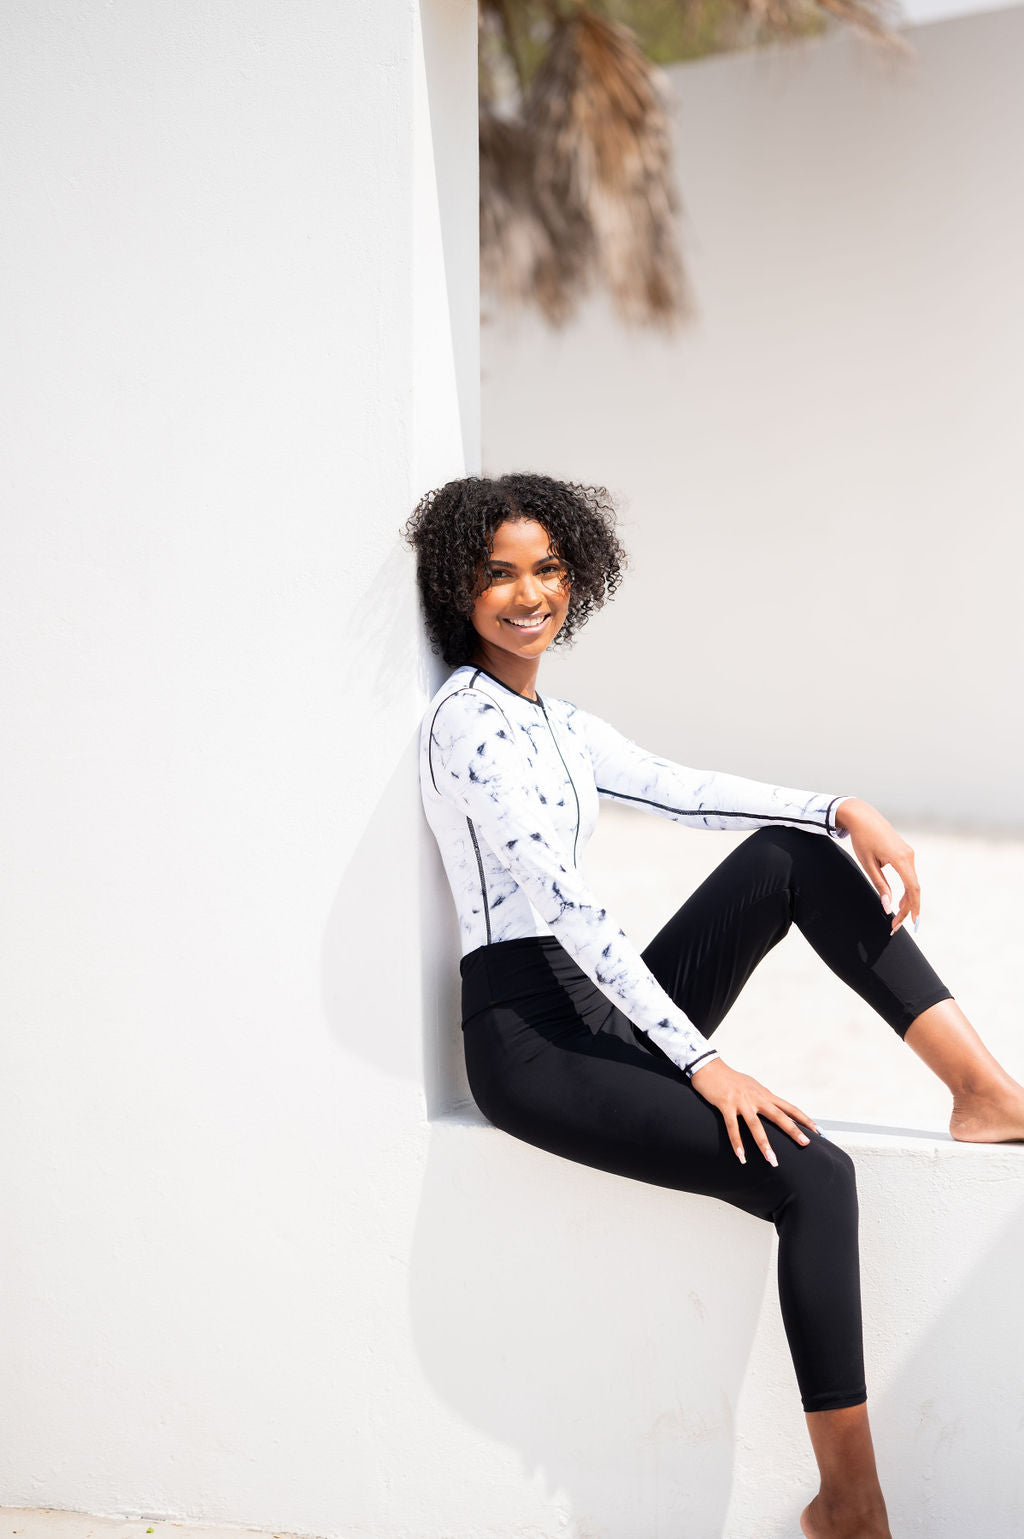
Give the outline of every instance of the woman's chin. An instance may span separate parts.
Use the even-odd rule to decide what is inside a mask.
[[[540,656],[547,648],[554,638],[550,635],[545,634],[513,645],[506,648],[515,655],[528,658]]]

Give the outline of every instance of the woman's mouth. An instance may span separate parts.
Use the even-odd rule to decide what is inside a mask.
[[[528,633],[538,631],[546,622],[548,616],[546,614],[522,619],[514,619],[510,617],[504,617],[505,621],[519,631]]]

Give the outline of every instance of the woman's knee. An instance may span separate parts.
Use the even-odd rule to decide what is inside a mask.
[[[750,838],[760,846],[777,851],[778,855],[791,861],[796,860],[818,859],[827,861],[843,854],[836,840],[823,833],[806,828],[783,825],[769,825],[758,830]]]
[[[817,1147],[825,1151],[829,1180],[836,1190],[847,1195],[852,1200],[856,1201],[856,1168],[853,1160],[847,1151],[820,1135],[816,1141]]]
[[[810,901],[816,906],[828,895],[847,890],[851,879],[865,880],[856,865],[835,840],[821,833],[793,827],[772,827],[759,830],[751,837],[758,841],[759,860],[771,871],[773,882],[784,882],[790,898],[793,918],[799,919],[798,903],[801,899]]]
[[[855,1164],[847,1152],[821,1135],[812,1135],[807,1146],[794,1146],[780,1162],[780,1173],[787,1191],[787,1206],[796,1201],[804,1208],[819,1208],[828,1213],[848,1212],[855,1216],[857,1211],[857,1192]]]
[[[799,859],[799,843],[788,838],[793,834],[799,835],[803,831],[773,826],[765,826],[752,833],[738,848],[736,855],[743,858],[746,864],[752,868],[755,880],[761,885],[766,884],[769,889],[782,891],[791,888],[795,862]]]

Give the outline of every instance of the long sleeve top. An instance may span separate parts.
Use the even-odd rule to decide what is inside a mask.
[[[591,980],[688,1075],[718,1054],[659,984],[630,940],[589,888],[579,864],[596,821],[601,797],[702,829],[750,829],[771,823],[800,827],[825,836],[846,837],[834,821],[841,797],[777,786],[719,772],[689,768],[647,752],[599,718],[560,698],[526,699],[474,664],[457,668],[435,695],[423,720],[420,757],[421,790],[427,819],[437,840],[458,913],[463,954],[482,946],[525,936],[552,934]]]

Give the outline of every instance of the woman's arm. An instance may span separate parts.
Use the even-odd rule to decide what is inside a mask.
[[[679,1068],[688,1073],[717,1056],[716,1051],[655,979],[638,952],[602,905],[597,902],[559,843],[528,766],[503,713],[485,693],[465,689],[448,697],[436,712],[431,729],[429,759],[434,788],[469,820],[474,839],[481,840],[510,874],[570,956],[617,1007],[653,1040]]]
[[[915,867],[914,851],[882,814],[870,804],[858,798],[846,798],[837,810],[837,821],[843,833],[849,835],[856,856],[878,892],[885,912],[892,915],[891,934],[895,933],[909,913],[916,931],[920,916],[920,886]],[[893,891],[882,870],[888,864],[898,873],[904,888],[902,899],[894,913]]]
[[[771,824],[794,826],[840,838],[846,837],[846,830],[836,819],[837,810],[847,798],[774,785],[716,771],[693,769],[656,755],[640,747],[601,719],[577,708],[572,717],[572,729],[584,738],[592,764],[599,794],[691,826],[719,830],[741,830]]]
[[[911,847],[877,809],[860,798],[825,794],[777,786],[723,773],[689,768],[645,751],[602,719],[576,709],[572,725],[586,740],[600,794],[691,826],[713,829],[740,829],[780,823],[851,840],[854,852],[879,894],[885,911],[893,915],[892,934],[909,914],[917,925],[920,907],[920,888]],[[882,869],[887,864],[897,871],[905,890],[896,912],[893,893]]]

